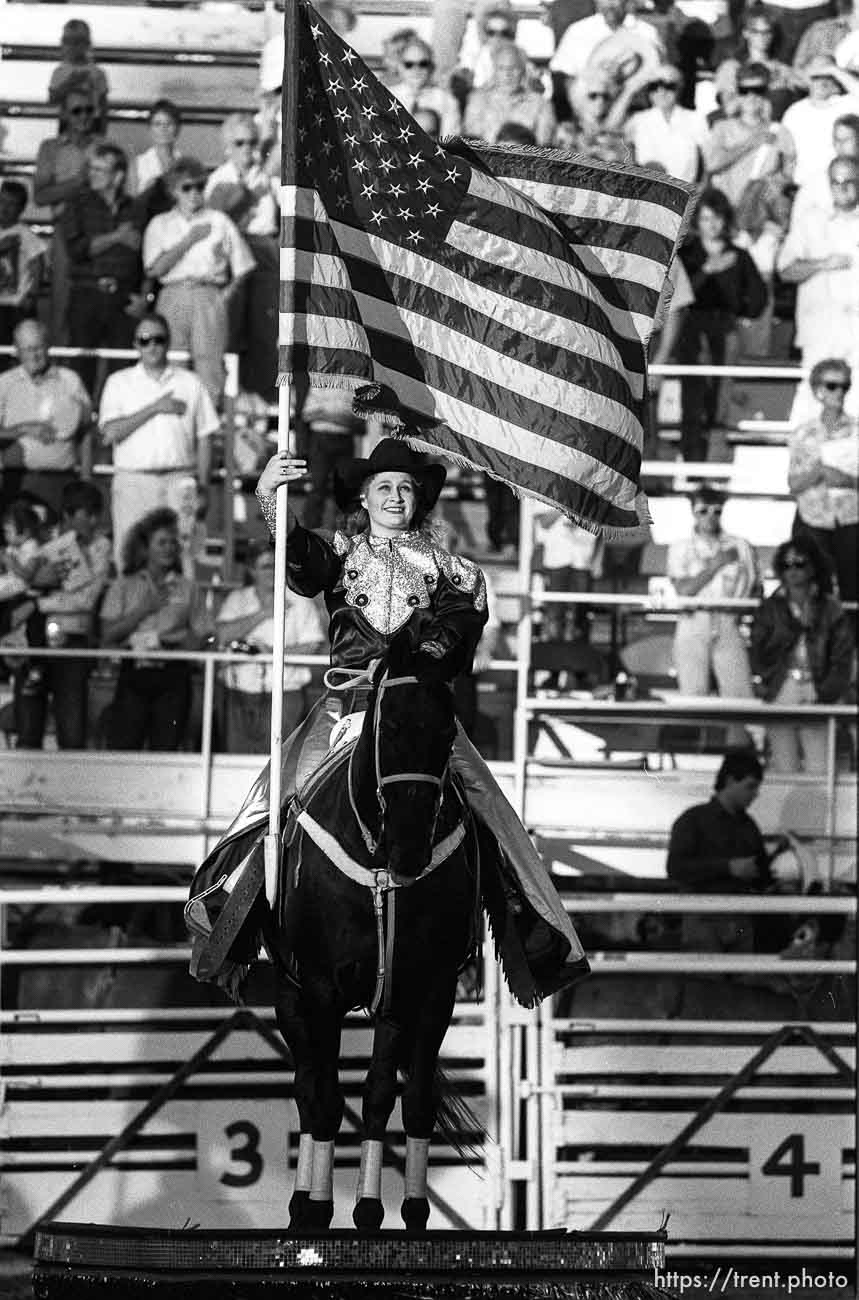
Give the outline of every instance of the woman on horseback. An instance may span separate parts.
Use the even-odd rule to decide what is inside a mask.
[[[287,516],[287,584],[294,593],[310,597],[322,593],[328,610],[332,668],[345,670],[346,688],[332,684],[299,728],[285,742],[282,753],[284,802],[298,807],[328,753],[357,734],[372,690],[369,670],[386,656],[393,639],[407,636],[418,675],[423,670],[448,683],[469,669],[487,616],[485,580],[473,562],[448,552],[437,540],[430,516],[447,474],[442,466],[427,462],[400,439],[386,438],[365,458],[343,464],[335,481],[338,506],[349,513],[345,528],[332,535],[302,527],[290,509]],[[588,973],[583,950],[548,874],[525,829],[479,755],[458,726],[449,764],[476,822],[482,871],[504,898],[501,922],[495,909],[492,919],[496,942],[511,990],[527,1006]],[[268,810],[269,768],[264,769],[234,823],[196,875],[186,916],[197,938],[192,969],[197,978],[214,980],[235,993],[234,967],[206,947],[213,915],[229,906],[240,911],[227,931],[235,935],[260,886],[232,890],[228,898],[217,888],[227,870],[234,874],[257,857],[254,883],[261,879],[259,862]],[[306,462],[284,451],[272,457],[260,476],[256,494],[272,534],[275,530],[275,499],[278,486],[296,482],[306,474]]]

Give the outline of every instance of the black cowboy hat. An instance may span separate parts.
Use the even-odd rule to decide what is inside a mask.
[[[444,466],[429,462],[400,438],[390,437],[380,440],[367,459],[357,458],[341,462],[335,470],[334,481],[335,498],[340,509],[347,509],[354,504],[366,479],[377,474],[387,472],[405,472],[412,476],[420,490],[425,510],[430,511],[438,499],[445,481],[447,472]]]

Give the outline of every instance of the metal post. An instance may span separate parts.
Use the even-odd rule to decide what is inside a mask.
[[[283,664],[285,649],[286,561],[286,537],[288,522],[287,486],[285,482],[276,491],[276,510],[273,633],[271,728],[271,752],[268,833],[264,840],[266,897],[272,908],[275,901],[280,849],[280,824],[282,793],[281,761],[283,714]],[[291,413],[291,382],[284,376],[278,390],[278,451],[288,451]]]
[[[208,820],[210,814],[212,778],[214,695],[215,675],[215,661],[210,657],[204,661],[204,673],[202,711],[201,757],[201,788],[200,815],[204,822]]]
[[[234,447],[235,405],[239,390],[239,378],[238,355],[229,352],[224,359],[226,372],[224,394],[224,475],[223,508],[224,512],[223,535],[224,550],[222,571],[225,581],[233,578],[235,561],[234,550],[234,476],[235,472]]]
[[[833,885],[835,866],[834,834],[836,826],[837,772],[837,718],[831,714],[826,718],[827,736],[826,799],[826,816],[825,829],[827,837],[826,863],[824,877],[824,888],[826,892],[831,891]]]

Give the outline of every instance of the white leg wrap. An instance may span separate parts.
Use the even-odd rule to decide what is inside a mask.
[[[295,1191],[310,1191],[312,1182],[313,1139],[309,1133],[302,1133],[300,1137],[295,1182]]]
[[[310,1193],[310,1200],[321,1201],[333,1200],[333,1177],[334,1141],[312,1141],[312,1167]]]
[[[381,1183],[383,1156],[383,1142],[376,1140],[364,1140],[361,1145],[361,1154],[360,1167],[356,1193],[356,1202],[362,1198],[381,1199]]]
[[[427,1194],[427,1178],[429,1139],[423,1139],[407,1137],[406,1148],[405,1191],[405,1198],[425,1199]]]

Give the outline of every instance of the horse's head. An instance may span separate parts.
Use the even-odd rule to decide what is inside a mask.
[[[405,638],[398,638],[391,648],[385,669],[379,672],[373,711],[374,768],[381,814],[379,828],[377,863],[386,866],[399,884],[416,878],[430,862],[435,825],[450,753],[456,730],[452,692],[428,654],[412,653]]]

